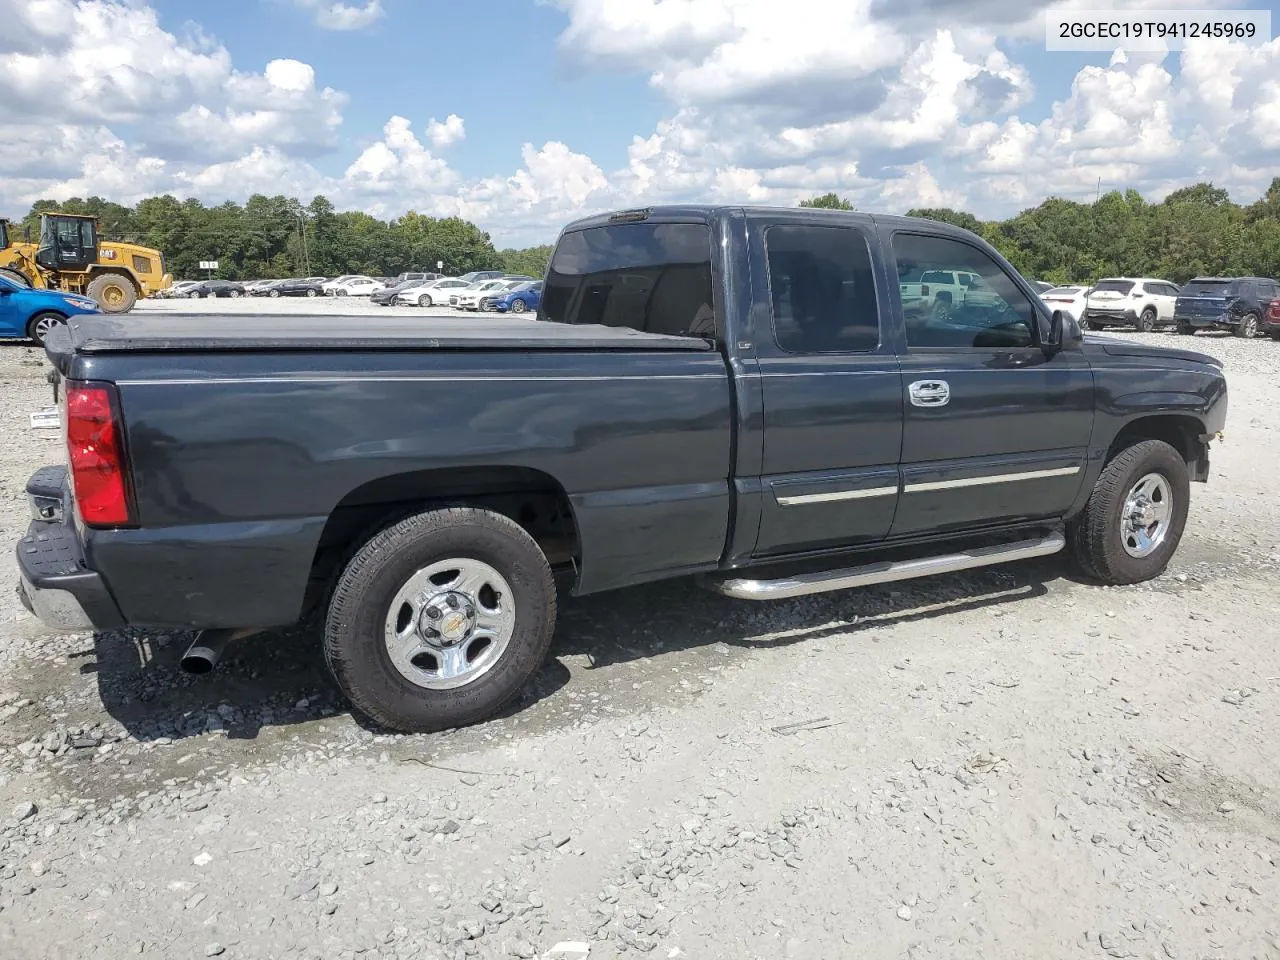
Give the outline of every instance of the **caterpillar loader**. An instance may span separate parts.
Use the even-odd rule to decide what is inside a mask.
[[[11,234],[12,224],[0,218],[0,273],[13,281],[39,289],[56,289],[88,296],[106,313],[117,314],[128,312],[139,298],[171,287],[172,279],[165,271],[163,256],[158,250],[134,244],[99,240],[96,217],[56,213],[41,215],[39,242],[33,244],[28,236],[19,242]]]

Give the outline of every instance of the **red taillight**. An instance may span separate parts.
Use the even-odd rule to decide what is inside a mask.
[[[120,424],[114,411],[112,387],[100,384],[68,383],[66,396],[67,440],[76,505],[86,525],[98,527],[124,526],[132,521]]]

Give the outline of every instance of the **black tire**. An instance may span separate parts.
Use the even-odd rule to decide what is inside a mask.
[[[319,295],[316,289],[308,289],[305,296],[313,298]]]
[[[417,301],[419,307],[430,307],[434,305],[430,295],[420,295]]]
[[[1256,313],[1251,312],[1246,314],[1237,325],[1234,330],[1235,336],[1247,339],[1251,339],[1257,336],[1260,317]]]
[[[50,311],[44,311],[33,316],[28,324],[26,332],[29,339],[42,346],[49,329],[53,325],[61,325],[66,323],[66,317],[58,313]]]
[[[1138,332],[1148,333],[1154,331],[1158,317],[1155,309],[1149,306],[1143,310],[1135,325]]]
[[[1188,325],[1180,324],[1175,327],[1176,334],[1181,335],[1194,335],[1195,329]]]
[[[1091,331],[1101,331],[1106,329],[1105,324],[1103,324],[1093,320],[1086,320],[1085,323],[1086,328]]]
[[[104,313],[113,314],[122,314],[130,311],[136,302],[137,291],[130,279],[116,274],[103,274],[91,281],[86,290],[87,296],[95,301]]]
[[[10,280],[21,287],[26,288],[31,288],[31,281],[26,275],[15,269],[5,267],[0,269],[0,275]]]
[[[480,508],[456,507],[429,511],[408,517],[379,532],[356,552],[339,577],[329,606],[324,639],[325,656],[334,678],[357,710],[383,726],[403,732],[431,732],[472,724],[490,717],[511,701],[542,665],[551,642],[556,618],[556,592],[551,570],[541,549],[523,528],[505,516]],[[470,682],[453,689],[429,689],[411,682],[393,664],[384,639],[385,621],[398,591],[413,575],[433,563],[454,558],[479,560],[500,573],[514,594],[515,627],[507,647],[489,669]]]
[[[272,298],[277,298],[281,296],[280,291],[274,289],[269,291],[268,296]]]
[[[527,309],[527,303],[521,298],[515,298],[510,305],[510,311],[513,313],[524,313]]]
[[[1164,571],[1177,548],[1184,531],[1188,512],[1190,481],[1186,461],[1171,445],[1157,440],[1143,440],[1120,451],[1104,468],[1081,515],[1069,524],[1068,541],[1074,558],[1086,576],[1108,585],[1132,584],[1152,579]],[[1173,503],[1168,528],[1161,543],[1148,555],[1136,558],[1125,551],[1122,515],[1128,493],[1141,478],[1154,473],[1163,477],[1171,488]]]

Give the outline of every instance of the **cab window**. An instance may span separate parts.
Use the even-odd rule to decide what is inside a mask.
[[[899,278],[904,284],[933,271],[951,272],[969,282],[949,287],[929,286],[927,294],[922,286],[919,296],[903,302],[908,348],[1006,348],[1029,347],[1035,343],[1036,311],[1029,298],[1019,289],[1011,277],[983,250],[957,239],[900,232],[892,240]]]
[[[715,335],[714,303],[712,289],[709,230],[705,224],[644,222],[606,225],[565,233],[556,249],[546,278],[541,310],[542,318],[551,322],[621,326],[659,334],[706,337]]]

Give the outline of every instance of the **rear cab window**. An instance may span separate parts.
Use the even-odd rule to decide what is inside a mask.
[[[564,233],[556,249],[546,276],[540,311],[543,319],[551,322],[626,327],[650,333],[705,338],[716,336],[712,279],[710,229],[705,223],[641,222],[593,226]]]

